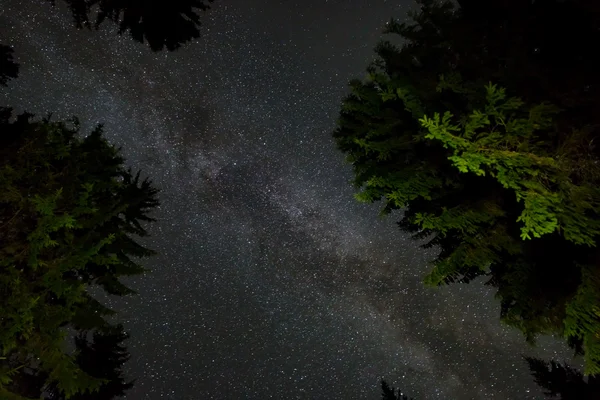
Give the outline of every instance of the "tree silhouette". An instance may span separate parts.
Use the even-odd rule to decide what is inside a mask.
[[[94,26],[97,30],[107,19],[118,25],[118,33],[122,34],[128,32],[133,39],[141,43],[146,42],[153,51],[159,51],[165,48],[172,52],[183,44],[200,37],[200,13],[209,9],[213,0],[72,0],[63,0],[70,8],[76,28],[90,28]],[[56,0],[50,0],[53,4]]]
[[[528,364],[532,375],[536,383],[543,389],[548,400],[552,399],[569,400],[595,400],[600,398],[600,381],[597,377],[591,376],[586,381],[582,373],[578,370],[569,366],[568,364],[561,364],[554,361],[547,362],[543,360],[531,357],[524,357]],[[393,387],[391,388],[382,378],[381,382],[382,392],[382,400],[415,400],[401,394],[400,390],[396,391]]]
[[[73,400],[112,400],[124,396],[133,385],[134,381],[126,382],[121,366],[129,359],[129,354],[122,342],[129,337],[120,324],[113,326],[107,326],[96,330],[90,335],[89,331],[81,331],[75,336],[76,354],[74,361],[77,367],[90,376],[103,381],[95,391],[81,393],[76,393],[68,399]],[[66,400],[67,396],[58,387],[56,383],[49,380],[48,374],[34,368],[29,367],[17,371],[11,377],[11,387],[21,396],[28,398],[42,398],[46,400]]]
[[[536,358],[525,357],[537,385],[545,389],[543,393],[551,398],[557,398],[563,400],[590,400],[600,398],[600,382],[597,377],[590,376],[586,382],[582,373],[566,364],[561,364],[554,361],[547,362]]]
[[[126,382],[121,366],[131,357],[122,343],[130,337],[124,330],[122,325],[115,326],[107,326],[92,333],[90,342],[90,333],[86,331],[79,332],[75,339],[77,354],[75,360],[76,364],[83,371],[91,376],[105,381],[96,391],[85,393],[77,393],[68,399],[73,400],[110,400],[124,396],[133,385],[134,381]],[[46,388],[44,396],[48,400],[60,400],[67,399],[64,393],[60,392],[54,384],[52,387]]]
[[[142,273],[144,269],[134,259],[154,254],[133,239],[148,235],[141,223],[154,221],[148,214],[158,204],[157,191],[148,180],[123,167],[124,160],[115,148],[105,140],[100,126],[86,137],[81,137],[78,121],[53,122],[48,118],[34,121],[31,114],[21,114],[11,123],[11,109],[1,108],[0,113],[0,181],[3,189],[0,195],[0,378],[0,399],[18,398],[40,388],[53,387],[68,397],[85,391],[101,389],[104,381],[93,375],[97,371],[84,363],[78,366],[77,359],[64,348],[65,327],[79,331],[108,328],[104,317],[114,313],[90,295],[88,288],[96,286],[111,294],[122,295],[134,292],[120,281],[120,277]],[[100,346],[101,337],[94,337],[94,348]]]
[[[400,390],[396,393],[396,389],[392,387],[390,388],[386,381],[382,379],[381,381],[382,393],[382,400],[415,400],[412,398],[410,398],[403,394],[402,394]]]
[[[19,65],[13,61],[13,49],[8,46],[0,44],[0,85],[5,86],[7,85],[9,79],[13,78],[17,78],[18,74]]]
[[[600,99],[598,70],[600,62],[580,40],[600,41],[600,13],[585,1],[547,1],[525,2],[497,0],[480,7],[478,2],[465,1],[459,10],[449,2],[424,1],[410,23],[390,22],[385,31],[405,39],[400,48],[385,40],[375,48],[379,57],[368,69],[369,79],[351,81],[352,93],[344,100],[335,138],[339,149],[346,153],[354,171],[358,200],[368,202],[384,200],[383,213],[406,209],[399,226],[418,240],[430,239],[423,247],[441,249],[425,282],[431,285],[470,281],[479,276],[488,276],[487,284],[497,288],[503,321],[520,329],[532,344],[539,333],[564,335],[570,345],[584,352],[586,373],[600,374],[600,315],[596,309],[600,301],[600,253],[597,246],[600,229],[600,153],[594,143],[600,133]]]

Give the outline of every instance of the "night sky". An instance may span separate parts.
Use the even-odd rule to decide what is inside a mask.
[[[76,31],[66,8],[53,9],[42,0],[1,0],[0,42],[14,47],[17,61],[21,64],[20,77],[0,90],[0,104],[42,115],[52,111],[56,119],[77,115],[87,130],[102,121],[107,138],[122,148],[129,164],[149,175],[161,190],[161,204],[146,244],[160,254],[144,263],[152,272],[129,281],[139,296],[106,300],[118,311],[132,337],[128,343],[132,358],[126,366],[128,375],[138,380],[126,399],[378,399],[380,376],[418,399],[541,399],[521,354],[570,360],[570,352],[554,340],[542,339],[537,350],[527,346],[519,333],[500,325],[498,304],[491,291],[480,283],[431,289],[420,283],[433,252],[426,253],[395,228],[400,215],[378,219],[379,205],[361,205],[352,198],[351,171],[330,137],[349,78],[363,77],[384,23],[392,16],[403,18],[412,5],[408,0],[337,0],[283,1],[218,0],[204,17],[203,37],[173,53],[153,53],[145,46],[115,34],[115,27],[107,22],[100,31]]]

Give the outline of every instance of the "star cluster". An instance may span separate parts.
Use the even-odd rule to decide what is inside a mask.
[[[480,283],[428,289],[420,281],[432,256],[398,231],[394,223],[400,215],[378,220],[378,205],[360,205],[352,198],[351,173],[330,137],[349,78],[362,77],[384,24],[392,16],[403,17],[413,4],[381,0],[279,1],[217,0],[204,20],[201,39],[175,52],[154,53],[106,25],[99,31],[76,31],[66,9],[37,0],[7,0],[0,18],[0,42],[15,47],[15,55],[21,66],[20,77],[0,92],[1,104],[42,115],[52,111],[56,119],[77,115],[86,129],[103,122],[107,138],[121,147],[130,165],[143,170],[161,190],[161,202],[147,244],[159,254],[145,263],[151,271],[128,282],[140,293],[136,297],[103,299],[118,311],[131,335],[128,374],[137,379],[128,399],[377,399],[380,376],[418,399],[531,399],[540,397],[521,354],[565,358],[570,354],[557,342],[544,338],[536,349],[528,348],[520,334],[499,324],[499,308],[491,290]]]

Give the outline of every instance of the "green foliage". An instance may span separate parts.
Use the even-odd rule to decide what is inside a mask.
[[[581,339],[586,350],[585,369],[587,373],[595,375],[600,374],[600,272],[596,266],[588,265],[582,267],[582,282],[578,289],[576,294],[573,299],[569,302],[566,309],[565,328],[565,336],[574,338]]]
[[[503,321],[520,329],[532,344],[538,334],[562,334],[570,344],[585,351],[586,373],[600,374],[600,295],[598,239],[600,235],[600,152],[592,145],[599,132],[600,93],[592,97],[589,86],[598,82],[598,74],[588,68],[586,62],[600,67],[592,55],[571,53],[580,44],[566,41],[589,37],[600,39],[595,23],[600,20],[599,13],[577,14],[579,2],[537,2],[529,6],[508,8],[504,2],[489,2],[494,14],[474,1],[463,0],[458,11],[448,2],[421,1],[421,11],[413,16],[413,23],[389,22],[387,32],[402,37],[404,45],[400,48],[384,41],[375,48],[379,57],[369,68],[366,81],[351,81],[351,93],[344,101],[334,138],[353,168],[358,200],[365,202],[383,201],[382,213],[405,209],[399,226],[418,240],[428,239],[425,248],[437,247],[440,251],[425,282],[431,285],[470,281],[479,276],[488,276],[487,284],[496,287]],[[570,26],[566,37],[555,37],[556,22]],[[561,64],[569,56],[585,58],[586,63]],[[544,55],[536,55],[535,46],[543,46]]]
[[[18,395],[29,396],[28,387],[33,376],[42,381],[40,389],[53,385],[68,399],[81,392],[97,390],[106,381],[101,377],[91,375],[77,364],[76,357],[65,345],[68,328],[79,330],[107,326],[104,317],[113,313],[90,296],[89,287],[99,286],[108,293],[119,295],[133,293],[118,279],[123,276],[138,274],[145,270],[133,259],[154,254],[136,242],[132,237],[148,235],[140,222],[153,220],[147,213],[158,205],[157,192],[150,182],[124,168],[118,150],[105,141],[100,126],[85,138],[80,135],[78,121],[51,122],[49,118],[34,122],[29,114],[19,115],[13,123],[9,120],[10,110],[2,109],[0,113],[0,185],[3,189],[0,193],[0,343],[0,393],[7,398]],[[27,371],[29,378],[14,378],[19,371]]]
[[[491,84],[486,87],[486,104],[484,110],[474,110],[460,123],[452,124],[453,115],[446,111],[442,117],[436,112],[431,119],[425,115],[419,121],[428,132],[424,138],[440,141],[444,148],[452,148],[452,155],[447,157],[460,172],[473,173],[479,176],[492,175],[504,188],[514,190],[517,201],[524,203],[524,209],[516,222],[522,222],[521,239],[537,238],[561,229],[566,239],[578,244],[595,245],[595,239],[600,233],[600,219],[586,218],[600,214],[600,188],[590,181],[574,186],[570,181],[570,165],[577,160],[570,160],[562,165],[549,155],[547,143],[544,139],[552,125],[552,118],[559,110],[547,104],[539,104],[527,108],[519,98],[506,98],[505,90]],[[584,198],[571,196],[577,192],[584,192],[588,195]]]

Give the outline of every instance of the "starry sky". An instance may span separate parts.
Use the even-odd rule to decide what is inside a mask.
[[[132,337],[128,343],[132,358],[126,366],[128,375],[138,380],[126,399],[378,399],[380,376],[418,399],[542,399],[520,355],[524,354],[569,361],[571,353],[555,340],[543,337],[535,349],[528,347],[519,333],[500,325],[498,304],[489,288],[477,283],[433,289],[422,286],[421,279],[435,253],[425,251],[394,227],[400,215],[378,219],[379,205],[361,205],[352,198],[351,171],[330,137],[349,78],[363,77],[384,23],[392,16],[404,18],[413,5],[407,0],[216,0],[211,11],[203,16],[202,38],[173,53],[152,53],[147,47],[115,34],[115,27],[107,23],[98,31],[76,31],[67,10],[39,0],[3,0],[0,12],[0,42],[12,46],[21,68],[19,79],[0,89],[0,104],[42,115],[52,111],[56,119],[77,115],[87,130],[102,121],[108,139],[122,148],[128,164],[143,170],[161,190],[161,204],[146,244],[160,253],[144,263],[152,272],[127,281],[140,294],[132,298],[102,298],[118,311]]]

